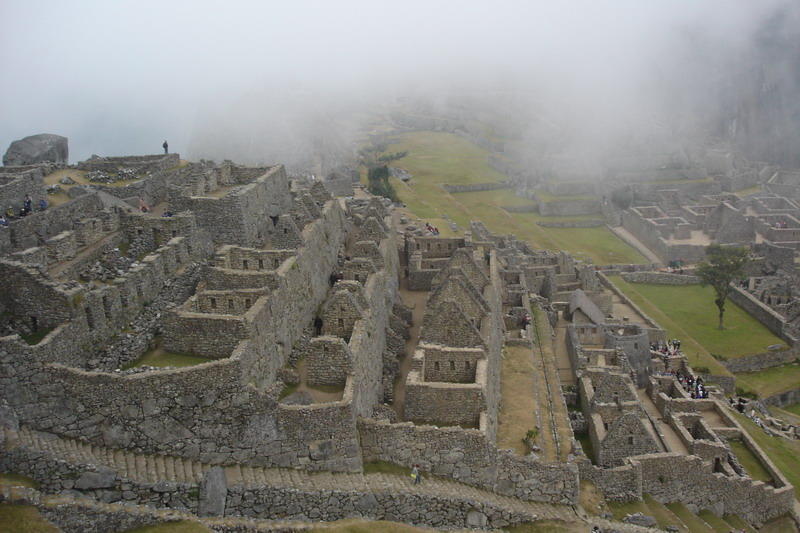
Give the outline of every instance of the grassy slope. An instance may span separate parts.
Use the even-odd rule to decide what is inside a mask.
[[[59,530],[45,519],[34,506],[10,504],[0,504],[0,531],[6,532],[23,533],[55,533]]]
[[[779,470],[795,488],[796,497],[800,495],[800,441],[791,441],[778,437],[773,437],[768,435],[745,416],[738,413],[732,413],[738,421]]]
[[[430,132],[413,132],[396,136],[397,142],[389,146],[388,152],[408,151],[409,155],[393,163],[410,171],[413,177],[409,184],[393,179],[393,183],[401,199],[416,216],[442,227],[445,214],[463,229],[468,227],[470,220],[481,220],[491,231],[501,234],[512,234],[536,247],[566,251],[592,260],[598,264],[621,263],[642,263],[646,260],[634,249],[619,239],[605,227],[593,228],[544,228],[537,225],[537,221],[564,221],[597,218],[590,216],[562,217],[542,217],[534,213],[507,213],[501,206],[534,205],[530,200],[517,197],[508,189],[467,193],[447,194],[439,184],[464,184],[504,181],[506,177],[489,167],[485,150],[454,134]]]
[[[718,330],[717,325],[717,309],[714,303],[713,288],[696,285],[678,286],[628,283],[617,276],[612,276],[614,283],[649,314],[654,307],[669,318],[671,322],[703,346],[707,351],[727,357],[734,357],[762,352],[770,345],[784,343],[758,321],[732,302],[726,303],[725,320],[726,330]],[[675,336],[682,338],[679,331],[671,331],[668,324],[661,325],[667,327],[670,337]]]
[[[732,451],[751,478],[772,484],[772,477],[757,458],[743,442],[738,440],[732,440],[728,442]]]
[[[501,396],[504,400],[498,417],[497,446],[502,449],[511,449],[522,456],[528,453],[527,446],[522,442],[528,430],[533,428],[536,424],[535,410],[533,368],[533,364],[530,350],[522,349],[505,349],[503,355],[501,373]]]
[[[781,340],[732,302],[726,306],[726,330],[721,332],[715,326],[716,309],[709,288],[703,289],[698,286],[678,287],[627,283],[618,276],[610,276],[611,280],[651,317],[667,330],[668,336],[682,339],[682,348],[692,366],[708,367],[712,374],[732,375],[723,365],[711,356],[711,352],[721,354],[727,357],[734,357],[762,351],[770,344],[780,344]],[[737,386],[764,397],[796,387],[800,380],[800,365],[789,365],[754,373],[740,373],[736,375]]]

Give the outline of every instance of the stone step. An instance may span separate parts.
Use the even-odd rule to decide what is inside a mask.
[[[538,502],[528,502],[459,483],[455,481],[424,475],[422,484],[414,485],[408,475],[380,473],[373,474],[314,472],[293,469],[265,468],[237,465],[225,467],[226,477],[229,485],[285,487],[308,491],[329,490],[386,493],[404,493],[435,497],[447,497],[490,504],[498,508],[543,519],[576,520],[576,513],[572,507]],[[87,463],[113,468],[119,475],[141,482],[155,483],[164,480],[186,483],[199,482],[202,478],[203,472],[212,467],[195,461],[169,456],[137,454],[127,451],[94,447],[73,439],[66,439],[22,429],[19,433],[19,445],[47,451],[57,458],[76,463]]]

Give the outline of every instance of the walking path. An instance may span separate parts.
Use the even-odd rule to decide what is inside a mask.
[[[556,354],[553,345],[553,339],[546,314],[537,307],[534,311],[534,321],[532,325],[534,346],[532,353],[534,364],[534,369],[536,404],[541,414],[540,418],[543,424],[540,430],[540,441],[547,446],[541,446],[545,452],[543,459],[547,461],[564,461],[571,451],[571,443],[573,436],[566,406],[561,391],[561,382],[558,370]]]
[[[407,289],[407,279],[403,277],[399,291],[402,303],[412,309],[412,323],[409,329],[409,337],[405,343],[404,356],[400,359],[398,373],[395,379],[392,405],[400,420],[404,419],[405,386],[406,378],[411,367],[413,356],[419,342],[420,331],[424,316],[429,293],[425,291],[411,291]]]
[[[574,385],[577,383],[571,360],[567,348],[566,341],[567,327],[570,323],[562,318],[564,317],[559,316],[559,320],[555,328],[556,336],[554,344],[557,358],[557,367],[561,385]]]
[[[638,250],[642,254],[652,263],[656,263],[661,264],[662,262],[660,258],[631,233],[622,226],[608,226],[611,231],[624,241]]]
[[[293,469],[268,468],[233,465],[224,468],[229,486],[286,488],[304,492],[339,491],[416,494],[425,497],[486,503],[509,512],[528,516],[532,520],[558,520],[573,521],[579,518],[572,506],[520,500],[441,478],[426,476],[421,484],[414,485],[407,475],[382,473],[347,473],[315,472]],[[76,440],[31,430],[23,427],[17,432],[6,430],[7,441],[12,447],[21,446],[30,449],[43,451],[58,459],[74,464],[90,464],[112,468],[119,476],[141,483],[155,483],[161,481],[196,484],[202,480],[203,476],[213,465],[171,456],[144,454],[92,445]]]
[[[661,435],[663,439],[663,443],[666,447],[668,452],[676,452],[684,455],[688,455],[689,451],[673,428],[666,423],[651,398],[649,397],[644,389],[637,389],[637,394],[644,409],[654,424],[654,430]]]

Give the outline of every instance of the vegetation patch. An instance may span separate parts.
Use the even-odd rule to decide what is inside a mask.
[[[800,364],[796,363],[789,364],[765,369],[757,372],[741,373],[736,373],[737,384],[746,392],[756,392],[758,396],[764,398],[796,388],[800,387]]]
[[[769,436],[751,420],[740,413],[732,412],[732,414],[771,461],[775,466],[794,487],[796,496],[800,496],[800,441]]]
[[[515,347],[504,349],[501,367],[501,408],[498,416],[497,447],[503,449],[510,449],[520,455],[528,454],[528,448],[523,441],[526,435],[526,428],[533,428],[536,424],[534,391],[533,364],[530,350]]]
[[[7,504],[4,503],[0,505],[0,531],[19,533],[57,533],[59,530],[45,519],[34,506],[25,505]]]
[[[731,440],[729,443],[731,450],[744,468],[748,475],[752,478],[770,484],[774,483],[772,477],[753,452],[747,447],[743,441],[739,440]]]
[[[31,488],[38,488],[38,483],[33,479],[29,477],[17,474],[9,473],[0,473],[0,485],[13,486],[19,486]]]
[[[166,522],[154,525],[141,527],[129,530],[125,533],[210,533],[210,530],[200,523],[189,521],[176,521],[172,522]]]
[[[714,302],[715,297],[713,288],[696,285],[677,286],[648,284],[632,284],[625,281],[619,276],[609,276],[610,280],[647,314],[667,330],[668,337],[681,339],[683,352],[688,356],[691,366],[706,366],[713,374],[732,375],[729,371],[711,355],[712,352],[730,358],[762,352],[770,345],[783,344],[782,340],[773,334],[764,326],[740,307],[731,302],[727,303],[725,317],[726,329],[718,330],[718,310]]]
[[[399,162],[414,176],[409,184],[394,178],[389,178],[399,198],[414,215],[441,228],[445,224],[437,224],[436,220],[452,220],[463,230],[468,229],[470,220],[481,220],[492,233],[511,234],[537,248],[567,251],[579,258],[588,259],[597,264],[628,263],[643,263],[647,260],[636,250],[620,239],[606,227],[580,228],[547,228],[537,225],[539,221],[565,222],[598,218],[594,216],[543,217],[534,212],[510,213],[502,207],[536,205],[534,201],[516,196],[512,190],[506,189],[451,194],[442,189],[442,184],[461,185],[503,182],[507,177],[488,166],[488,151],[456,135],[438,132],[412,132],[395,136],[394,141],[386,147],[387,152],[393,154],[408,152]]]

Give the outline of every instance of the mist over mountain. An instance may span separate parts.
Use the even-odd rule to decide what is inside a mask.
[[[156,153],[164,139],[188,158],[235,159],[247,163],[282,162],[295,171],[322,171],[349,159],[362,120],[371,113],[403,108],[411,113],[450,115],[488,125],[500,136],[516,139],[519,155],[537,161],[563,157],[580,158],[586,165],[623,154],[685,153],[702,145],[723,144],[740,150],[748,157],[788,166],[800,164],[800,6],[789,0],[704,2],[534,2],[405,3],[402,8],[357,1],[336,3],[304,2],[281,5],[247,2],[84,2],[74,5],[57,2],[4,2],[0,7],[0,57],[9,81],[0,87],[0,146],[32,133],[47,132],[69,136],[72,161],[99,154]]]

